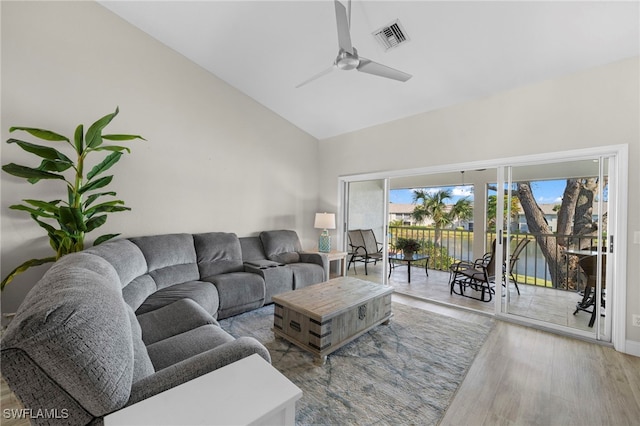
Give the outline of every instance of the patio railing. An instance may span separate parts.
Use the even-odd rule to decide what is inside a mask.
[[[573,247],[593,247],[598,245],[598,239],[592,236],[582,237],[570,235],[544,234],[514,233],[510,243],[511,250],[524,238],[531,240],[520,255],[513,272],[519,283],[549,287],[558,289],[575,291],[580,281],[579,270],[575,267],[577,260],[563,254],[569,243]],[[430,254],[429,268],[445,271],[449,271],[450,264],[460,261],[472,262],[476,259],[482,257],[483,253],[477,254],[473,252],[474,231],[448,229],[440,230],[439,243],[435,243],[436,237],[435,228],[419,227],[389,226],[389,243],[392,250],[399,237],[412,238],[422,242],[422,253]],[[550,266],[542,251],[539,242],[555,251],[554,255],[558,260],[555,266],[556,270],[551,271]],[[486,240],[484,246],[489,248],[496,236],[495,232],[487,232],[485,236]],[[557,243],[563,241],[563,245]]]

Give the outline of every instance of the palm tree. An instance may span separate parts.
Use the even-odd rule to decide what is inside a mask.
[[[495,231],[496,227],[497,205],[497,195],[489,195],[487,201],[487,230]],[[511,211],[511,221],[517,221],[519,215],[520,205],[519,199],[515,196],[509,197],[505,195],[504,200],[503,219],[505,223],[509,223],[509,218],[507,218],[508,204],[510,201],[511,205],[510,209]]]
[[[421,202],[421,204],[417,204],[412,214],[416,221],[420,222],[427,218],[433,219],[435,230],[435,244],[438,245],[441,239],[441,230],[445,227],[452,224],[456,219],[463,220],[469,219],[473,217],[473,207],[471,202],[467,197],[459,199],[449,210],[444,201],[453,197],[450,190],[440,190],[434,193],[429,193],[422,189],[414,190],[413,201],[415,203]]]

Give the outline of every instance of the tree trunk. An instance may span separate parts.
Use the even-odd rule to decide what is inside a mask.
[[[598,187],[598,182],[597,178],[589,178],[583,180],[575,208],[574,230],[573,234],[579,237],[577,245],[582,249],[589,248],[592,244],[590,238],[584,238],[582,237],[596,236],[598,228],[597,223],[593,221],[593,203]]]
[[[565,235],[572,235],[573,220],[573,216],[580,193],[581,185],[577,179],[567,179],[567,183],[563,195],[560,209],[557,213],[557,219],[558,226],[556,232],[558,235],[558,244],[568,248],[569,242]]]
[[[543,212],[538,205],[533,195],[529,182],[519,182],[517,185],[517,191],[519,200],[525,214],[526,220],[529,228],[529,232],[535,235],[536,241],[542,252],[547,262],[553,285],[557,288],[568,288],[568,282],[567,269],[562,266],[566,265],[566,257],[559,248],[556,236],[552,234]]]

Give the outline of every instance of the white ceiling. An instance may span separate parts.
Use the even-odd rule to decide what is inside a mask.
[[[403,83],[355,71],[335,71],[301,88],[295,86],[317,73],[331,66],[338,52],[334,1],[264,1],[100,1],[104,6],[318,139],[322,139],[412,115],[491,95],[495,93],[639,55],[640,23],[638,1],[615,2],[611,1],[496,1],[352,1],[351,40],[360,55],[414,75],[409,81]],[[385,53],[373,38],[372,32],[399,18],[411,41]]]

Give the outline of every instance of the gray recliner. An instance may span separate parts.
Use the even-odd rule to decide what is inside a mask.
[[[265,255],[269,260],[287,265],[293,271],[293,289],[297,289],[305,287],[309,285],[322,282],[329,278],[325,276],[325,270],[328,270],[328,258],[318,253],[303,252],[299,238],[296,232],[292,230],[262,231],[259,236],[264,249]]]

